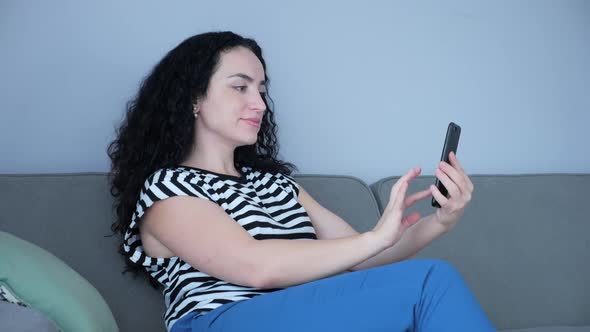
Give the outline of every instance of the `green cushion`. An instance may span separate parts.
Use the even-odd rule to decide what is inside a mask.
[[[21,301],[43,313],[58,324],[59,328],[64,331],[85,331],[92,332],[96,331],[107,332],[118,331],[118,327],[110,309],[98,291],[84,278],[57,257],[45,250],[31,243],[5,232],[0,231],[0,283],[8,287]]]

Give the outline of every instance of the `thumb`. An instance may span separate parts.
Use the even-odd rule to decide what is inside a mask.
[[[418,222],[420,220],[421,216],[419,212],[415,212],[405,217],[404,217],[401,222],[403,227],[406,228],[408,228],[412,226]]]

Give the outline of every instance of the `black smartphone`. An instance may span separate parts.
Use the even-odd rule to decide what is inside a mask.
[[[451,151],[456,154],[461,131],[461,127],[455,123],[451,122],[448,126],[444,144],[442,152],[441,160],[449,163],[449,154]],[[440,182],[438,178],[436,178],[435,185],[444,196],[448,198],[448,192],[445,186]],[[432,200],[432,206],[437,208],[441,207],[433,195]]]

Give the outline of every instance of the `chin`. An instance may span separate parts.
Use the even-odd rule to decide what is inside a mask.
[[[256,143],[257,141],[257,137],[254,137],[256,138],[250,140],[245,144],[248,145],[252,145]]]
[[[243,136],[239,138],[238,137],[238,142],[240,142],[240,146],[247,145],[252,145],[256,143],[257,141],[257,136],[252,137],[252,135],[247,135],[250,137]]]

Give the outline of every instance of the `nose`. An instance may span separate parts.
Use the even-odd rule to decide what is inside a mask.
[[[266,110],[266,104],[263,98],[259,92],[255,92],[250,100],[250,101],[249,105],[251,109],[263,112]]]

